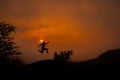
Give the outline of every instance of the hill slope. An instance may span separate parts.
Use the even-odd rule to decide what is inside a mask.
[[[73,78],[75,79],[88,78],[88,76],[93,77],[91,78],[98,77],[105,77],[107,76],[109,78],[116,76],[120,70],[120,49],[114,49],[116,50],[111,50],[107,51],[99,56],[99,57],[94,59],[82,62],[64,62],[66,63],[59,62],[52,60],[45,60],[36,62],[25,66],[20,68],[19,69],[15,71],[15,74],[18,78],[19,76],[23,77],[32,78],[36,78],[40,79],[42,78],[47,79],[45,78],[51,77],[55,79],[65,79],[63,78],[69,79]],[[17,76],[16,74],[17,72]],[[55,78],[56,77],[58,78]]]
[[[98,75],[105,76],[107,75],[105,74],[109,74],[109,77],[114,75],[115,74],[120,71],[120,65],[119,67],[120,61],[120,49],[115,49],[117,50],[111,50],[104,53],[99,56],[98,58],[83,62],[67,62],[65,63],[57,62],[53,60],[45,60],[36,62],[32,64],[28,65],[24,68],[23,72],[27,74],[32,75],[36,73],[38,73],[43,76],[47,76],[50,75],[59,77],[59,76],[63,77],[67,77],[68,78],[73,77],[73,76],[77,78],[77,75],[82,77],[84,76],[88,76],[88,75],[92,77],[94,77],[97,73],[97,77]]]

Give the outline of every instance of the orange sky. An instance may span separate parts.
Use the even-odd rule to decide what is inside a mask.
[[[120,36],[119,38],[120,32],[120,2],[119,0],[18,0],[0,0],[0,21],[6,21],[15,25],[18,26],[15,36],[15,41],[18,46],[20,46],[20,49],[23,54],[21,56],[25,61],[29,63],[34,62],[39,60],[48,59],[52,58],[55,51],[59,52],[63,50],[73,50],[74,53],[72,59],[74,61],[80,61],[90,59],[95,57],[99,55],[103,52],[109,49],[120,48]],[[42,39],[51,41],[51,43],[47,46],[49,49],[50,54],[47,54],[41,55],[38,51],[37,45],[39,44],[39,39]]]

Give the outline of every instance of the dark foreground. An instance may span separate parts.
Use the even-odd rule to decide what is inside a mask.
[[[2,69],[1,73],[2,73],[1,77],[7,78],[10,77],[8,78],[25,79],[23,78],[32,79],[30,78],[35,79],[57,79],[55,80],[60,79],[80,79],[91,78],[89,79],[94,78],[105,78],[105,77],[109,79],[110,78],[114,78],[114,80],[117,78],[118,79],[120,75],[119,72],[120,74],[120,68],[119,64],[111,64],[99,65],[95,66],[91,65],[87,66],[89,65],[82,63],[81,64],[75,63],[57,63],[51,60],[48,60],[39,62],[33,64],[18,68],[12,68]]]
[[[13,68],[3,68],[1,71],[1,77],[13,79],[13,78],[18,79],[35,79],[33,80],[38,79],[51,79],[49,80],[54,79],[56,80],[61,79],[61,80],[68,79],[74,79],[72,80],[79,79],[103,79],[105,78],[115,80],[115,79],[119,79],[120,77],[119,75],[120,71],[120,63],[109,64],[99,65],[100,64],[96,65],[93,65],[93,63],[88,64],[86,63],[71,63],[73,62],[65,63],[58,63],[51,60],[46,60],[44,61],[36,62],[36,63],[24,66],[25,67]],[[94,64],[96,64],[95,62]]]
[[[33,80],[39,79],[39,80],[41,79],[46,80],[44,79],[53,80],[51,79],[60,80],[58,79],[62,80],[66,79],[66,80],[70,79],[74,80],[79,79],[77,80],[84,79],[90,79],[88,80],[94,79],[98,80],[99,79],[103,80],[107,79],[116,80],[120,79],[120,51],[118,48],[117,50],[111,51],[106,52],[98,57],[98,58],[91,60],[83,62],[67,62],[63,63],[61,62],[57,62],[53,60],[49,60],[39,61],[32,64],[27,65],[20,67],[1,66],[0,69],[0,77],[12,79],[30,79],[35,79]]]

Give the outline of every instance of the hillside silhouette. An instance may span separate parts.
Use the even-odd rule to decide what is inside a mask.
[[[4,67],[6,68],[1,68],[0,71],[6,75],[15,75],[15,77],[22,77],[20,78],[26,77],[26,78],[47,79],[48,77],[56,79],[73,79],[71,78],[78,79],[91,77],[94,78],[96,77],[101,78],[101,76],[103,80],[103,77],[111,78],[112,77],[116,78],[116,75],[118,79],[120,77],[118,76],[117,76],[120,71],[120,49],[113,49],[115,50],[110,50],[103,53],[99,56],[96,58],[89,60],[81,62],[64,62],[53,60],[55,59],[44,60],[32,63],[33,64],[29,64],[19,67],[15,67],[15,66],[11,68],[11,67],[8,68]]]
[[[113,76],[118,74],[116,73],[120,71],[120,49],[116,49],[114,50],[110,50],[103,53],[101,55],[94,59],[85,61],[83,62],[58,62],[54,60],[50,59],[52,60],[45,60],[36,62],[25,66],[21,68],[20,72],[21,72],[23,76],[26,76],[26,73],[28,76],[28,74],[32,76],[34,75],[35,77],[40,78],[44,76],[50,76],[55,77],[62,78],[64,77],[69,78],[74,78],[72,77],[79,78],[83,78],[83,76],[100,77],[106,76],[109,75],[108,78],[113,77]],[[43,77],[45,78],[47,77]]]

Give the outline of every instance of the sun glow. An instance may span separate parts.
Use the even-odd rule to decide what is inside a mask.
[[[40,40],[40,44],[41,43],[45,40]]]

